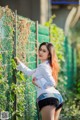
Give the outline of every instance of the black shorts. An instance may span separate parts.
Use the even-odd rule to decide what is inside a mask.
[[[57,110],[62,107],[63,103],[59,104],[59,102],[57,98],[49,97],[51,98],[46,98],[42,100],[39,101],[38,104],[39,111],[41,111],[42,108],[48,105],[51,105],[52,107],[52,105],[56,107],[56,111]]]

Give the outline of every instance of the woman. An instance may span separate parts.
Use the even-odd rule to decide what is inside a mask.
[[[18,64],[17,69],[21,71],[25,74],[29,76],[32,75],[32,83],[36,86],[37,94],[37,101],[39,109],[40,113],[41,111],[42,120],[59,120],[59,117],[63,103],[63,99],[59,91],[55,88],[58,82],[58,77],[59,67],[56,54],[55,51],[55,50],[52,44],[47,42],[42,42],[44,43],[40,44],[38,52],[38,56],[41,62],[35,70],[32,70],[27,67],[17,58],[15,58],[15,59]]]

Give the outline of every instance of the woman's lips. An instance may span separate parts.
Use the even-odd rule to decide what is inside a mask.
[[[39,57],[42,57],[42,55],[39,55]]]

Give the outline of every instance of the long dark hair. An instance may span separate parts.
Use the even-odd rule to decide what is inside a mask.
[[[40,51],[41,46],[45,45],[47,49],[49,52],[49,56],[48,60],[50,61],[50,65],[52,69],[52,75],[56,82],[57,83],[58,82],[58,78],[59,66],[57,56],[55,50],[55,49],[52,43],[48,42],[44,42],[40,44],[39,49]]]

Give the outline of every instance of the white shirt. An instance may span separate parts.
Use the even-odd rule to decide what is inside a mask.
[[[36,69],[32,70],[26,66],[25,66],[21,61],[17,67],[17,71],[18,70],[22,71],[25,75],[30,76],[32,76],[33,79],[35,76],[36,80],[36,84],[41,87],[39,88],[40,87],[36,87],[37,93],[37,97],[38,97],[43,93],[58,93],[59,95],[59,91],[55,89],[54,85],[55,87],[55,81],[52,75],[52,71],[48,60],[38,65],[38,67]]]

